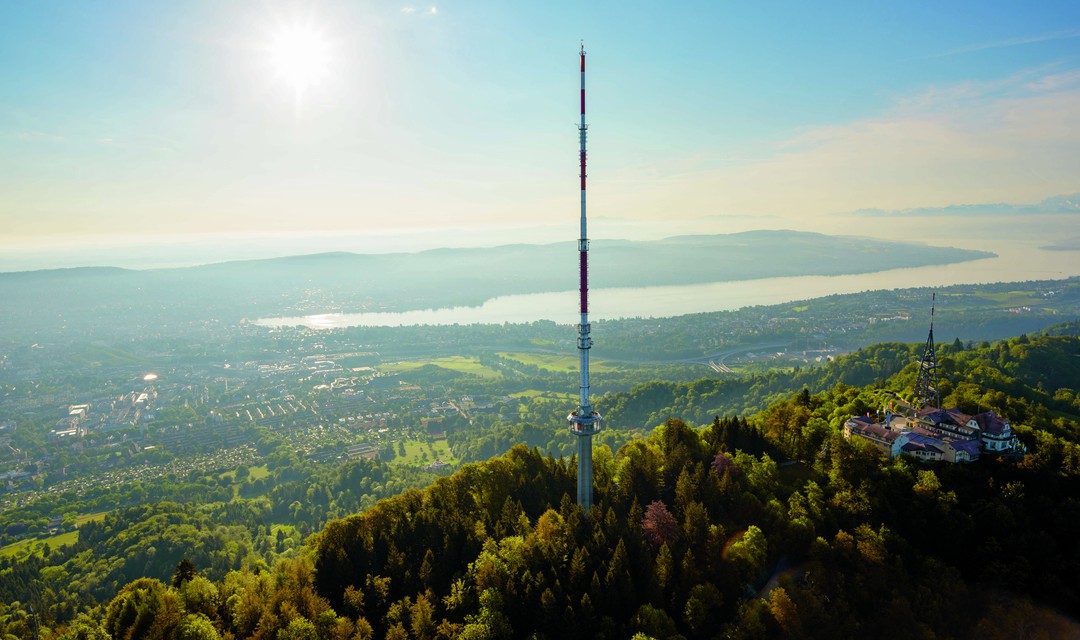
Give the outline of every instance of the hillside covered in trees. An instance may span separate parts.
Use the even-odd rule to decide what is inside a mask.
[[[217,508],[161,504],[86,527],[75,544],[51,551],[66,563],[100,564],[79,580],[98,579],[97,599],[66,610],[61,599],[31,616],[21,602],[58,564],[41,559],[0,565],[0,586],[5,588],[0,630],[15,637],[72,638],[402,638],[625,637],[966,638],[1067,637],[1077,636],[1080,509],[1080,342],[1071,326],[1052,335],[1024,336],[986,345],[953,344],[941,350],[943,404],[967,410],[991,408],[1010,419],[1030,453],[1019,463],[986,457],[971,465],[921,464],[906,458],[884,460],[876,450],[842,438],[839,427],[848,416],[873,411],[913,382],[912,345],[879,345],[823,369],[792,373],[785,394],[765,375],[748,384],[775,385],[783,397],[760,412],[742,417],[708,415],[731,382],[651,383],[610,397],[609,421],[663,422],[646,437],[631,440],[616,451],[601,445],[595,453],[595,504],[587,515],[573,503],[576,464],[518,444],[502,457],[468,465],[422,489],[410,489],[329,524],[302,544],[269,525],[274,504],[247,504],[242,496]],[[343,472],[318,492],[296,498],[291,509],[338,499],[359,476]],[[155,529],[126,529],[123,517],[185,532],[180,545],[137,545]],[[220,520],[251,533],[246,544],[232,543]],[[122,556],[127,548],[140,548],[138,557]]]

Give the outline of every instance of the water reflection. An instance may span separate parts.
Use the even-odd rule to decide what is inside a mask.
[[[601,288],[590,291],[590,317],[597,320],[639,317],[653,318],[737,309],[748,306],[775,304],[836,294],[852,293],[870,290],[1036,280],[1051,280],[1080,275],[1080,257],[1077,252],[1040,250],[1041,242],[1011,243],[992,248],[997,257],[949,265],[898,269],[873,273],[837,276],[798,276],[687,285],[632,288]],[[393,326],[524,323],[547,319],[562,324],[577,323],[576,290],[546,293],[503,296],[490,299],[481,305],[397,312],[353,313],[332,313],[293,317],[263,318],[254,323],[267,327],[300,326],[323,329],[357,326]]]

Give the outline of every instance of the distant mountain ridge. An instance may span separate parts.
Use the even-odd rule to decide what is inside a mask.
[[[1032,215],[1043,214],[1064,215],[1080,213],[1080,192],[1072,194],[1049,197],[1036,204],[1022,205],[1007,203],[964,204],[941,207],[922,207],[898,210],[889,210],[877,208],[860,209],[852,213],[859,216],[883,217],[958,216],[987,215],[1001,216],[1014,215]]]
[[[192,266],[145,269],[136,269],[106,266],[71,267],[17,272],[0,273],[0,280],[30,274],[56,276],[129,272],[148,273],[174,273],[186,271],[209,271],[220,269],[272,268],[279,265],[293,267],[299,264],[346,266],[362,262],[384,262],[391,265],[401,260],[440,258],[500,257],[510,255],[517,261],[556,256],[554,252],[568,249],[576,253],[576,242],[537,244],[518,243],[478,248],[436,248],[414,252],[374,253],[359,253],[336,251],[242,260],[229,260]],[[926,250],[927,254],[937,254],[945,250],[957,257],[949,263],[995,256],[992,252],[930,246],[922,244],[827,235],[821,233],[786,230],[753,230],[729,234],[689,235],[672,236],[653,241],[640,241],[616,239],[596,239],[591,241],[594,247],[622,252],[631,251],[649,255],[655,252],[661,255],[672,247],[710,249],[733,248],[770,248],[780,243],[788,250],[803,248],[815,250],[837,245],[862,254],[867,246],[874,249],[889,247]],[[877,256],[887,264],[897,261],[896,257],[886,254]],[[602,254],[599,264],[604,265]],[[792,246],[785,243],[798,243]]]
[[[193,267],[134,270],[103,267],[0,273],[0,294],[16,312],[15,317],[33,324],[42,319],[108,317],[111,323],[118,309],[152,323],[154,318],[235,321],[247,317],[351,311],[396,311],[446,306],[475,305],[496,296],[571,290],[578,286],[577,242],[505,245],[491,248],[442,248],[413,253],[359,254],[340,252],[219,263]],[[590,284],[593,288],[680,285],[802,275],[841,275],[966,261],[992,257],[996,254],[965,249],[832,236],[798,231],[756,231],[726,235],[678,236],[655,241],[593,240],[590,258]]]

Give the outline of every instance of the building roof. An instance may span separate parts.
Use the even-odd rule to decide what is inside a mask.
[[[982,447],[982,443],[978,440],[959,440],[948,442],[956,451],[964,451],[972,458],[977,457],[981,453]]]
[[[923,420],[932,424],[937,425],[941,423],[952,424],[954,419],[946,410],[928,406],[918,411],[918,417]]]
[[[974,419],[984,433],[995,435],[1001,435],[1005,433],[1006,429],[1010,428],[1007,422],[995,413],[993,410],[975,415]]]
[[[891,430],[879,424],[873,423],[867,423],[863,421],[857,421],[853,419],[851,422],[852,431],[872,436],[876,439],[891,442],[895,441],[900,434]]]
[[[972,419],[971,416],[961,411],[957,408],[951,408],[944,411],[957,425],[965,425]]]
[[[901,447],[901,452],[904,453],[911,454],[922,451],[940,455],[943,452],[935,447],[908,442]]]
[[[937,438],[913,432],[914,433],[909,433],[908,441],[926,447],[932,447],[940,452],[944,450],[945,444],[943,441]]]
[[[918,412],[919,421],[942,430],[966,434],[973,433],[978,427],[968,426],[973,417],[956,408],[944,409],[926,407]]]

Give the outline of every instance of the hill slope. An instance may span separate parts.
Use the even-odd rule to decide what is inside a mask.
[[[877,407],[884,389],[904,386],[909,369],[864,390],[843,384],[819,393],[793,394],[752,419],[719,418],[700,431],[675,418],[614,454],[602,446],[595,452],[596,505],[587,517],[572,501],[575,465],[517,445],[505,456],[469,466],[423,490],[408,490],[359,514],[329,523],[299,556],[281,561],[272,572],[245,567],[215,583],[178,570],[172,587],[148,578],[126,585],[103,612],[76,620],[69,631],[123,637],[391,638],[626,637],[748,638],[786,636],[809,638],[1005,637],[1019,629],[1054,637],[1076,636],[1080,599],[1074,577],[1080,569],[1080,550],[1073,539],[1080,526],[1080,448],[1075,444],[1080,341],[1074,335],[1025,337],[951,353],[954,384],[948,396],[959,404],[973,400],[1011,417],[1033,453],[1019,464],[986,458],[972,465],[922,465],[908,459],[883,460],[876,451],[848,441],[837,433],[838,420]],[[883,361],[912,348],[887,345],[852,357],[821,376],[840,376],[873,358]],[[805,463],[777,464],[788,454],[805,455]],[[8,616],[6,630],[30,633]],[[1031,417],[1026,425],[1012,410]]]
[[[957,379],[945,405],[979,402],[1013,418],[1033,453],[1020,465],[988,460],[978,464],[925,466],[906,459],[887,460],[838,436],[840,421],[879,405],[879,391],[845,386],[776,403],[751,423],[725,418],[700,433],[670,419],[647,440],[630,442],[613,457],[597,455],[597,504],[589,520],[566,498],[554,503],[567,468],[522,448],[413,495],[328,526],[315,542],[317,586],[333,607],[344,606],[343,593],[390,577],[386,601],[444,595],[446,623],[467,634],[507,624],[517,634],[536,630],[549,637],[624,637],[639,631],[654,637],[712,637],[723,624],[733,638],[785,633],[801,637],[913,637],[931,630],[961,637],[984,637],[1000,626],[1023,623],[1073,634],[1079,630],[1022,600],[1032,596],[1075,615],[1080,595],[1071,584],[1080,559],[1070,532],[1080,525],[1080,453],[1075,388],[1080,385],[1080,341],[1070,335],[1015,339],[950,355]],[[393,631],[392,606],[361,611],[380,630]],[[810,454],[811,463],[781,468],[773,460],[785,454]],[[825,374],[842,375],[867,359],[858,354]],[[1045,391],[1047,363],[1058,363],[1055,390]],[[442,538],[435,523],[445,523],[454,534]],[[884,385],[902,386],[908,370]],[[439,559],[429,569],[411,559]],[[984,607],[988,597],[1011,606]],[[984,392],[977,400],[965,394],[976,387]],[[1057,438],[1042,427],[1063,432]]]

